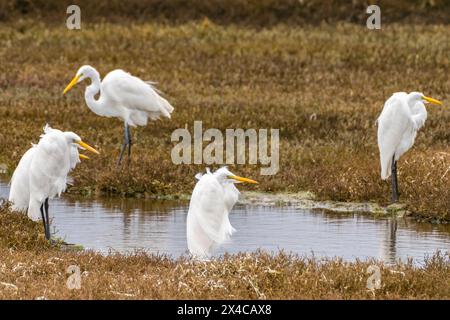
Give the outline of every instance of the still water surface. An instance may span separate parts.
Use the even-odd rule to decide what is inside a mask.
[[[288,207],[275,207],[241,206],[237,205],[230,215],[231,224],[237,229],[230,242],[225,244],[216,252],[216,256],[225,253],[249,252],[261,249],[271,252],[282,250],[303,255],[314,255],[318,257],[331,257],[338,256],[349,261],[359,258],[363,259],[373,257],[391,263],[399,259],[404,260],[411,256],[418,263],[437,250],[450,251],[450,225],[433,225],[426,223],[418,223],[403,219],[398,220],[374,218],[360,214],[338,214],[315,210],[305,210]],[[139,248],[151,253],[165,254],[175,257],[186,254],[186,217],[188,209],[187,203],[134,199],[107,198],[94,200],[82,198],[65,197],[50,201],[50,214],[53,218],[52,227],[58,236],[70,243],[80,244],[87,248],[106,253],[110,250],[125,253]],[[0,182],[0,198],[8,198],[8,185]]]

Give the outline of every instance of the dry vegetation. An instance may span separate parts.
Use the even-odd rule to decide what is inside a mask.
[[[323,199],[388,203],[390,195],[389,183],[380,180],[375,121],[385,100],[394,92],[419,90],[450,105],[448,73],[450,65],[450,27],[446,24],[430,24],[426,22],[449,22],[449,4],[444,1],[424,1],[384,3],[383,21],[418,21],[422,23],[386,23],[379,32],[365,29],[364,1],[353,1],[352,7],[339,1],[328,1],[331,12],[318,10],[322,6],[316,1],[305,1],[304,6],[296,1],[229,1],[231,11],[221,10],[220,2],[193,1],[192,10],[183,11],[181,1],[168,1],[127,1],[127,6],[121,6],[122,1],[111,1],[107,11],[103,6],[80,0],[84,17],[82,31],[70,31],[54,17],[65,1],[3,1],[2,6],[12,14],[4,15],[0,26],[0,163],[7,163],[9,176],[31,142],[36,142],[46,121],[56,128],[74,131],[102,151],[102,155],[79,166],[75,172],[76,187],[71,189],[72,193],[138,196],[190,193],[194,184],[194,174],[205,168],[201,166],[173,165],[170,156],[172,130],[186,126],[192,130],[194,120],[203,120],[203,128],[280,128],[280,172],[274,176],[259,176],[259,169],[251,164],[231,168],[237,173],[260,180],[259,191],[289,191],[310,190]],[[84,83],[63,97],[62,91],[81,64],[91,64],[104,75],[111,69],[122,68],[142,78],[156,81],[175,108],[172,120],[159,121],[133,131],[134,151],[131,167],[118,171],[113,169],[122,139],[122,124],[117,120],[98,117],[84,105]],[[449,109],[430,107],[427,125],[419,134],[414,148],[401,159],[399,176],[402,199],[415,214],[434,219],[449,220],[450,194]],[[303,18],[295,19],[298,9]],[[308,11],[312,18],[305,22]]]
[[[367,6],[373,3],[378,5],[382,8],[383,22],[424,23],[443,23],[448,24],[449,20],[450,3],[445,0],[379,0],[371,2],[366,0],[228,0],[130,0],[125,2],[121,0],[102,0],[96,1],[80,0],[3,0],[0,3],[0,20],[10,21],[22,17],[38,17],[46,21],[56,23],[62,22],[61,13],[66,12],[67,5],[78,4],[83,10],[83,20],[123,22],[125,19],[140,22],[154,21],[168,23],[182,23],[207,17],[218,24],[235,24],[258,27],[271,26],[282,23],[292,25],[330,23],[342,21],[365,24],[367,18],[366,11]]]
[[[24,216],[9,212],[5,207],[0,207],[0,299],[272,299],[449,299],[450,259],[449,254],[436,253],[420,267],[409,262],[390,266],[372,260],[347,263],[337,258],[325,260],[296,256],[280,253],[274,256],[261,252],[228,256],[209,262],[196,262],[184,257],[174,260],[168,257],[148,255],[142,252],[129,255],[112,254],[104,256],[91,252],[64,252],[54,247],[49,247],[44,239],[41,225],[30,221]],[[374,292],[366,288],[368,276],[367,269],[370,264],[377,264],[381,270],[382,287]],[[69,290],[66,284],[70,275],[67,270],[70,265],[78,265],[81,273],[81,290]]]
[[[68,31],[63,24],[67,5],[74,1],[0,0],[0,164],[7,164],[7,179],[32,141],[36,142],[46,122],[59,129],[76,131],[86,141],[101,150],[102,154],[80,165],[74,173],[76,183],[70,193],[130,196],[178,195],[190,192],[194,185],[194,174],[205,167],[199,166],[173,165],[170,158],[172,130],[186,126],[192,130],[194,120],[203,120],[203,128],[279,128],[281,135],[280,173],[271,177],[258,176],[258,167],[247,165],[232,167],[236,173],[259,179],[258,191],[312,191],[321,199],[389,202],[389,183],[380,181],[375,121],[386,98],[393,92],[419,90],[450,104],[448,73],[450,65],[450,9],[448,1],[378,1],[383,11],[383,30],[370,32],[365,27],[367,1],[196,0],[189,2],[178,0],[76,1],[82,8],[83,23],[81,31]],[[175,260],[169,257],[153,256],[140,252],[129,256],[114,254],[104,256],[91,252],[67,252],[51,246],[44,238],[41,226],[0,206],[0,299],[63,299],[68,298],[109,299],[189,299],[208,298],[251,299],[449,299],[450,253],[437,253],[419,267],[410,262],[388,267],[377,261],[344,262],[340,259],[318,260],[281,253],[273,257],[262,252],[229,256],[209,262],[193,262],[186,257]],[[104,75],[111,69],[122,68],[142,78],[155,81],[175,107],[172,120],[164,120],[133,131],[134,151],[131,167],[113,170],[122,138],[122,124],[117,120],[101,118],[89,111],[83,100],[84,83],[63,97],[61,92],[81,64],[91,64]],[[403,199],[411,211],[426,218],[449,220],[450,194],[449,108],[430,108],[427,126],[418,136],[415,147],[400,161],[400,183]],[[374,292],[366,290],[367,268],[372,263],[381,267],[382,288]],[[67,290],[67,267],[78,264],[82,273],[80,290]]]

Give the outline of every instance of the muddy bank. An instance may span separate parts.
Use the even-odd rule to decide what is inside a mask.
[[[303,209],[307,210],[318,209],[326,210],[339,213],[352,213],[369,214],[375,216],[395,215],[397,217],[414,217],[423,220],[421,214],[415,214],[407,209],[407,205],[403,203],[392,204],[384,206],[374,202],[347,202],[327,200],[317,200],[317,197],[311,192],[305,191],[294,193],[273,193],[249,191],[242,191],[241,195],[238,203],[242,205],[263,206],[289,206],[298,209]],[[190,194],[180,194],[178,195],[151,195],[150,198],[160,200],[176,200],[182,202],[186,202],[190,200]],[[430,219],[425,219],[425,221],[446,223],[446,220]]]

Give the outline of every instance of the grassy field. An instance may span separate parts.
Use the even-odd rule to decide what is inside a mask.
[[[2,22],[0,29],[0,161],[8,166],[8,177],[31,142],[37,142],[45,122],[63,130],[72,130],[101,151],[101,155],[81,164],[74,173],[76,183],[71,193],[145,196],[190,193],[194,185],[194,174],[205,169],[202,165],[173,165],[169,154],[173,146],[170,137],[173,130],[187,126],[192,131],[194,120],[203,120],[203,128],[280,128],[280,172],[274,176],[259,176],[258,166],[250,165],[231,166],[233,172],[259,180],[256,191],[312,191],[321,199],[352,201],[374,201],[386,204],[390,198],[390,184],[380,179],[375,122],[384,102],[393,92],[419,90],[449,104],[450,27],[446,25],[387,24],[381,31],[370,31],[362,25],[346,23],[296,26],[279,24],[268,28],[245,27],[233,24],[219,25],[207,19],[178,24],[140,23],[85,23],[81,31],[70,31],[61,25],[47,25],[36,18]],[[142,78],[155,81],[175,108],[172,119],[149,123],[147,127],[133,130],[134,152],[130,169],[114,170],[122,138],[123,124],[118,120],[98,117],[87,108],[84,101],[85,84],[79,85],[64,97],[61,92],[82,64],[92,64],[103,75],[115,68],[122,68]],[[412,212],[425,217],[449,220],[450,195],[449,108],[429,107],[429,118],[426,126],[418,135],[415,146],[399,162],[401,198]]]
[[[66,8],[72,4],[77,4],[82,10],[83,21],[95,22],[104,21],[122,22],[126,20],[142,22],[154,21],[168,23],[184,23],[206,17],[219,24],[237,24],[247,26],[262,27],[283,24],[296,25],[330,23],[342,21],[357,23],[365,25],[367,17],[366,10],[369,4],[376,4],[382,9],[382,21],[388,23],[396,22],[409,23],[449,23],[450,3],[445,0],[379,0],[371,2],[364,0],[228,0],[129,0],[125,2],[121,0],[99,0],[94,2],[86,0],[3,0],[0,3],[0,21],[10,21],[23,17],[32,17],[41,19],[51,23],[60,23],[63,19],[61,14],[66,12]]]
[[[0,207],[0,299],[449,299],[450,254],[437,253],[419,267],[409,262],[388,266],[374,260],[360,261],[349,263],[337,258],[322,260],[285,254],[269,255],[262,252],[229,256],[207,262],[195,262],[186,257],[175,260],[169,257],[148,255],[142,252],[129,255],[112,254],[105,256],[91,252],[64,252],[55,247],[50,247],[44,238],[41,224],[32,222],[24,216],[8,212],[5,207]],[[373,291],[367,289],[367,281],[371,274],[366,271],[370,265],[379,266],[381,273],[381,287]],[[71,266],[78,266],[80,270],[81,289],[68,289],[67,282],[71,275],[67,269]]]

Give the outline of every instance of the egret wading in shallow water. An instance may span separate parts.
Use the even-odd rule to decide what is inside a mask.
[[[427,118],[427,111],[425,107],[425,103],[431,103],[437,105],[442,105],[442,102],[426,96],[418,92],[412,92],[408,94],[404,92],[399,92],[394,94],[386,101],[378,120],[378,145],[380,153],[381,171],[381,178],[386,181],[392,174],[392,201],[397,203],[399,196],[397,174],[397,162],[401,156],[413,146],[417,132],[424,124]]]
[[[229,239],[235,230],[231,225],[229,219],[229,214],[235,204],[238,200],[239,192],[234,184],[243,182],[246,183],[258,183],[253,180],[237,176],[230,172],[225,166],[212,173],[207,169],[207,174],[196,174],[198,181],[192,193],[187,219],[187,242],[190,253],[195,256],[201,258],[206,258],[211,254],[213,249],[228,239]]]
[[[91,84],[85,89],[85,100],[87,105],[95,114],[107,117],[115,117],[124,121],[124,141],[120,153],[118,161],[119,166],[125,151],[128,145],[128,161],[130,161],[132,141],[131,142],[130,127],[143,126],[147,125],[148,118],[155,121],[161,117],[169,118],[174,109],[167,100],[160,96],[158,91],[152,82],[146,82],[122,70],[115,70],[108,73],[102,81],[97,70],[90,66],[86,65],[79,68],[75,76],[69,84],[64,90],[63,94],[67,93],[73,86],[86,79],[91,79]],[[98,100],[94,97],[99,94]]]
[[[88,159],[88,157],[79,153],[78,148],[85,149],[98,155],[98,151],[83,142],[79,136],[72,132],[63,132],[57,129],[53,129],[47,125],[44,129],[44,134],[41,135],[39,143],[31,147],[22,157],[12,177],[9,197],[13,210],[18,211],[27,211],[28,217],[35,221],[42,219],[46,238],[50,239],[49,205],[48,200],[60,195],[65,190],[67,185],[70,181],[69,172],[74,169],[81,159],[79,158]]]

